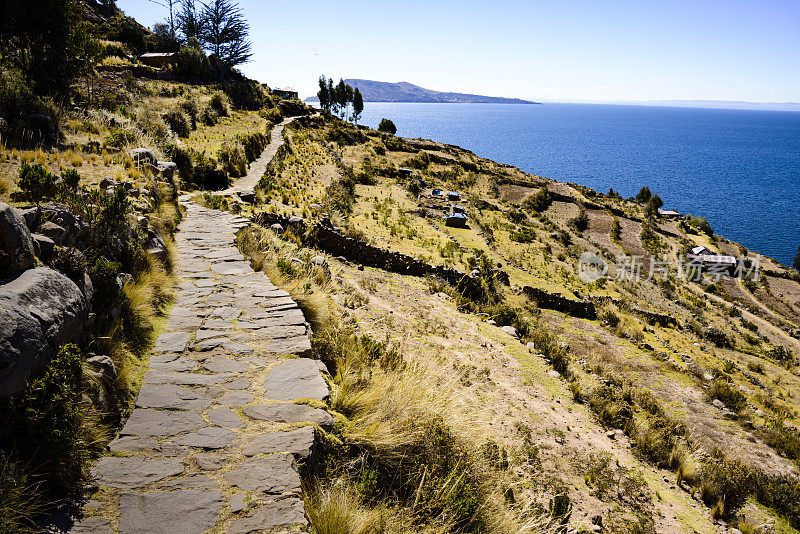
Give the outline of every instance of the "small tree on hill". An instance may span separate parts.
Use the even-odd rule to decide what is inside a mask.
[[[794,260],[793,265],[794,269],[800,271],[800,247],[799,245],[797,255]]]
[[[397,129],[394,123],[390,120],[384,117],[379,124],[378,131],[391,134],[393,135],[397,133]]]
[[[200,39],[205,48],[215,55],[226,65],[231,67],[248,61],[252,55],[252,46],[248,37],[249,27],[241,9],[237,4],[228,0],[212,0],[203,5],[203,9],[200,15],[201,27]]]
[[[640,204],[644,204],[648,202],[651,198],[652,194],[649,188],[645,186],[641,188],[639,192],[635,198],[636,202]]]
[[[328,85],[328,80],[323,74],[319,79],[319,90],[317,94],[320,102],[320,107],[324,110],[329,111],[331,106],[331,94]]]
[[[363,98],[358,88],[356,87],[353,94],[353,120],[357,125],[360,118],[361,113],[363,112],[364,106]]]

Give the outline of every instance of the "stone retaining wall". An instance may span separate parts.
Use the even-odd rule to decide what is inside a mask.
[[[590,301],[580,301],[567,298],[559,294],[550,293],[541,289],[525,285],[522,289],[523,293],[536,303],[541,308],[554,310],[566,313],[573,316],[592,320],[597,318],[596,310],[594,304]]]

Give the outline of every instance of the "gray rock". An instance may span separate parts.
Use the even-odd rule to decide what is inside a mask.
[[[243,190],[238,193],[239,198],[244,202],[251,204],[255,203],[255,191],[251,189],[247,190]]]
[[[221,399],[219,399],[219,403],[226,406],[241,407],[248,404],[254,400],[254,395],[250,393],[242,391],[230,391],[225,393]]]
[[[223,384],[224,387],[231,390],[241,390],[249,388],[251,384],[249,380],[245,378],[239,378]]]
[[[97,483],[102,486],[108,486],[123,489],[140,488],[167,477],[181,474],[184,470],[183,462],[179,460],[167,459],[149,459],[143,456],[121,457],[108,456],[100,458],[91,471],[92,475]]]
[[[63,227],[53,222],[49,221],[45,221],[39,228],[40,233],[57,243],[61,243],[64,238],[66,231]]]
[[[304,506],[302,501],[294,496],[277,500],[258,507],[244,517],[233,522],[230,526],[228,532],[230,534],[253,534],[266,531],[280,527],[288,527],[294,525],[307,525],[304,513]]]
[[[180,353],[185,350],[189,340],[190,334],[186,332],[169,332],[159,335],[152,350],[155,352],[165,352]]]
[[[86,517],[75,522],[67,532],[70,534],[112,534],[111,524],[109,520],[99,517],[93,516],[91,517]]]
[[[219,407],[211,410],[207,414],[210,421],[218,426],[229,429],[246,427],[244,423],[234,411],[227,407]]]
[[[216,274],[227,275],[245,274],[251,272],[252,270],[248,262],[230,262],[216,263],[212,265],[210,270]]]
[[[282,225],[278,223],[273,223],[270,227],[273,232],[277,233],[281,233],[285,230],[284,229]]]
[[[213,358],[208,358],[203,364],[204,367],[210,371],[215,372],[230,372],[241,373],[246,371],[250,368],[247,363],[231,359]]]
[[[193,476],[181,478],[165,482],[161,486],[162,489],[209,489],[218,490],[220,485],[206,475],[197,475]]]
[[[306,335],[302,335],[283,339],[277,339],[268,341],[264,344],[263,351],[267,353],[280,354],[294,354],[300,356],[310,356],[312,352],[310,341]]]
[[[177,410],[203,410],[209,407],[213,402],[211,398],[198,392],[178,385],[170,384],[166,384],[144,383],[141,388],[136,402],[137,406],[148,408],[161,408]]]
[[[42,216],[42,210],[40,206],[35,206],[25,209],[18,210],[19,214],[22,216],[27,227],[32,230],[37,226],[41,220]]]
[[[512,326],[505,326],[501,327],[501,330],[505,332],[511,336],[515,338],[519,338],[518,337],[517,329]]]
[[[89,304],[77,285],[63,274],[48,268],[37,268],[27,270],[10,282],[0,285],[0,398],[22,390],[29,374],[46,365],[64,343],[78,342],[84,334],[83,329],[89,314]]]
[[[101,375],[107,380],[112,380],[116,377],[117,373],[116,367],[112,359],[106,355],[98,355],[87,358],[87,363],[94,368],[100,371]]]
[[[176,354],[158,354],[150,357],[150,367],[153,369],[165,371],[192,371],[197,369],[198,365],[195,360]]]
[[[329,396],[329,389],[314,360],[303,358],[284,360],[270,372],[264,381],[265,397],[278,400],[292,400],[302,398],[310,398],[324,400]]]
[[[46,261],[52,257],[56,243],[49,237],[39,234],[31,234],[34,246],[37,256]]]
[[[196,462],[200,469],[207,471],[215,471],[224,467],[228,460],[228,455],[216,452],[202,452],[191,457]]]
[[[290,453],[301,459],[306,459],[311,455],[314,445],[314,430],[312,426],[308,426],[286,432],[274,432],[257,436],[250,441],[245,447],[243,453],[246,456],[254,456],[260,454],[270,454],[280,452]]]
[[[272,422],[287,423],[309,422],[317,424],[325,428],[330,428],[334,421],[331,415],[325,411],[305,405],[277,403],[276,404],[245,406],[243,409],[244,414],[254,419]]]
[[[153,437],[147,436],[123,436],[115,439],[108,444],[109,450],[113,452],[141,452],[155,450],[159,449],[159,444]]]
[[[0,278],[34,267],[34,248],[30,231],[26,225],[25,220],[19,212],[7,204],[0,202]]]
[[[240,493],[232,496],[229,500],[229,505],[232,513],[236,513],[241,511],[246,508],[245,497],[245,493]]]
[[[155,436],[172,436],[183,433],[195,431],[206,426],[202,419],[197,413],[191,412],[167,411],[142,408],[134,410],[120,433],[122,435]]]
[[[725,408],[725,404],[720,400],[719,399],[715,399],[710,403],[714,406],[719,409],[723,409]]]
[[[134,161],[137,165],[151,165],[155,166],[158,161],[155,155],[151,150],[144,148],[137,148],[130,150],[129,155]]]
[[[275,494],[275,493],[300,492],[300,478],[294,458],[291,454],[275,454],[261,458],[252,458],[245,461],[238,467],[224,474],[225,480],[230,484],[249,491],[256,491]]]
[[[191,433],[181,435],[175,438],[175,442],[180,445],[194,447],[209,449],[219,449],[228,446],[236,435],[236,433],[225,429],[214,427],[206,427]]]
[[[211,385],[220,384],[233,377],[234,375],[230,373],[202,374],[196,373],[161,371],[155,370],[150,370],[145,373],[144,381],[154,383],[167,383],[181,385]]]
[[[176,491],[163,491],[147,493],[123,493],[119,500],[120,519],[119,528],[120,534],[162,534],[167,532],[171,534],[195,534],[209,530],[216,524],[220,512],[226,501],[220,492],[205,490],[180,490]]]

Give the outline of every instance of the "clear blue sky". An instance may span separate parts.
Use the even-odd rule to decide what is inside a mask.
[[[246,75],[276,87],[294,86],[304,97],[315,93],[318,75],[410,82],[432,89],[556,101],[590,100],[595,101],[700,99],[762,101],[767,102],[800,101],[800,0],[658,0],[460,1],[438,0],[305,2],[287,1],[239,0],[250,23],[255,57],[241,68]],[[148,0],[116,0],[119,7],[147,26],[168,16],[166,9]]]

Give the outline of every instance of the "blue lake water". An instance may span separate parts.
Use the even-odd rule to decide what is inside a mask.
[[[580,104],[508,105],[496,104],[422,104],[366,103],[361,122],[375,128],[383,117],[393,120],[400,136],[425,138],[458,145],[495,161],[512,164],[529,173],[581,184],[606,193],[611,187],[628,198],[646,185],[665,200],[664,208],[707,217],[715,232],[791,266],[800,244],[800,112],[787,112]]]

